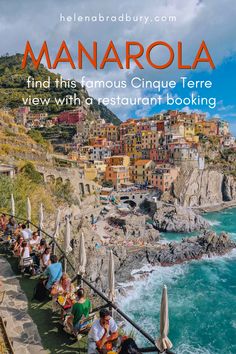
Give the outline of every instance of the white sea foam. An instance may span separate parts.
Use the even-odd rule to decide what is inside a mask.
[[[229,235],[230,236],[232,240],[236,240],[236,233],[232,232],[230,232]]]
[[[221,225],[221,222],[217,220],[208,220],[206,219],[210,225],[211,226],[217,226]]]
[[[173,241],[166,239],[168,238],[162,238],[162,239],[158,241],[158,243],[163,244],[167,244]]]
[[[178,354],[216,354],[216,352],[215,351],[211,351],[205,348],[201,347],[194,347],[191,345],[186,344],[182,344],[175,349],[175,353]]]
[[[188,267],[188,264],[176,265],[169,267],[154,266],[146,265],[140,269],[131,271],[135,280],[120,284],[123,288],[127,288],[128,290],[125,295],[125,297],[121,296],[118,298],[118,302],[122,305],[123,308],[130,305],[131,301],[133,304],[135,301],[140,299],[144,289],[148,289],[149,292],[155,292],[158,287],[162,289],[163,285],[173,284],[174,282],[178,281],[178,279],[186,274]],[[142,272],[149,272],[149,275],[147,277],[143,277]]]
[[[204,256],[203,255],[202,260],[206,260],[210,262],[215,261],[223,261],[227,259],[235,259],[236,257],[236,248],[235,248],[228,253],[224,255],[215,255],[210,257],[206,256]]]
[[[236,329],[236,321],[231,321],[231,323],[230,323],[233,328]]]

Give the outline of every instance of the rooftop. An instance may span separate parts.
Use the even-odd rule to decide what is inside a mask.
[[[139,160],[135,162],[135,165],[138,166],[142,166],[148,164],[150,162],[152,162],[152,160]]]

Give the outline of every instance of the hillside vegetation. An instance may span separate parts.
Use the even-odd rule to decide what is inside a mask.
[[[21,161],[32,161],[45,164],[50,163],[47,160],[47,153],[52,151],[52,147],[50,143],[43,138],[39,132],[30,135],[26,133],[25,127],[15,124],[13,116],[0,110],[0,160],[7,163],[12,163],[17,164]]]
[[[0,211],[3,212],[11,213],[11,194],[14,195],[16,215],[27,219],[26,202],[28,197],[30,197],[32,210],[32,222],[37,224],[38,220],[40,202],[43,203],[45,213],[50,214],[55,212],[59,205],[69,207],[72,203],[76,204],[77,202],[73,189],[69,181],[65,182],[59,181],[55,183],[45,183],[41,174],[37,171],[32,163],[26,162],[18,169],[18,172],[13,179],[7,176],[0,175]]]
[[[26,80],[28,76],[32,76],[36,80],[44,81],[50,77],[52,83],[60,75],[52,73],[41,64],[37,70],[35,70],[29,58],[27,67],[24,70],[21,68],[22,54],[17,54],[12,56],[4,56],[0,57],[0,108],[4,107],[15,108],[22,106],[22,97],[28,97],[30,94],[32,97],[51,98],[50,104],[47,106],[31,106],[31,110],[43,111],[48,112],[49,115],[54,115],[61,111],[67,110],[76,108],[73,106],[58,106],[53,101],[54,97],[59,98],[76,93],[77,97],[79,97],[82,102],[89,96],[88,92],[77,81],[77,86],[75,89],[67,88],[57,88],[53,84],[49,89],[39,88],[27,88]],[[105,106],[99,103],[94,99],[93,104],[86,107],[88,115],[88,119],[94,119],[97,113],[108,122],[112,122],[114,124],[119,124],[120,122],[116,115]]]

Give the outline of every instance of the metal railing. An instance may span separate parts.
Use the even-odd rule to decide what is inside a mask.
[[[82,281],[95,293],[104,301],[105,301],[106,305],[100,306],[100,308],[104,307],[108,307],[113,309],[145,338],[148,341],[154,346],[152,347],[142,348],[138,349],[143,353],[149,353],[153,352],[160,353],[160,352],[156,346],[154,338],[151,336],[127,315],[114,303],[109,300],[102,292],[97,289],[86,279],[80,275],[76,273],[76,269],[75,268],[66,254],[58,243],[56,239],[48,233],[30,221],[26,219],[19,217],[14,216],[15,219],[23,222],[29,226],[30,225],[37,229],[41,235],[43,234],[50,239],[50,245],[55,245],[61,254],[60,261],[64,260],[65,263],[71,267],[72,271],[75,273],[72,279],[73,283],[76,279],[79,284]],[[163,353],[170,354],[175,354],[171,351],[167,350]],[[5,215],[11,216],[13,215],[5,213]]]

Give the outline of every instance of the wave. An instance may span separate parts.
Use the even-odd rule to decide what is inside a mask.
[[[223,261],[227,259],[235,259],[236,257],[236,248],[235,248],[228,253],[224,255],[215,255],[210,257],[206,256],[203,256],[202,259],[203,260],[206,261],[206,260],[211,262],[212,261]],[[202,260],[200,260],[196,260],[199,262]]]
[[[136,300],[138,301],[141,297],[144,288],[148,288],[150,292],[155,292],[156,288],[158,287],[162,288],[165,283],[167,286],[176,282],[187,273],[188,269],[188,263],[183,264],[175,265],[167,267],[155,266],[146,265],[139,269],[133,270],[132,273],[134,280],[119,284],[125,291],[125,295],[119,295],[117,301],[123,308]],[[149,276],[145,276],[146,273]]]
[[[138,289],[142,289],[143,285],[148,286],[152,286],[154,282],[156,286],[161,286],[171,284],[177,281],[181,277],[187,275],[188,267],[193,263],[200,263],[205,261],[212,262],[223,262],[226,260],[232,260],[236,259],[236,247],[228,253],[224,255],[213,255],[210,257],[204,256],[200,259],[194,259],[188,262],[183,263],[165,267],[161,266],[154,266],[147,264],[140,268],[132,270],[131,274],[133,278],[133,280],[121,283],[120,281],[118,286],[122,288],[127,291],[125,297],[127,302],[132,299],[135,294],[135,298],[139,298]]]
[[[216,354],[216,350],[212,351],[202,347],[194,347],[191,345],[186,344],[182,344],[176,348],[175,353],[178,354]]]
[[[217,220],[208,220],[206,219],[210,225],[211,226],[217,226],[221,225],[221,222]]]

